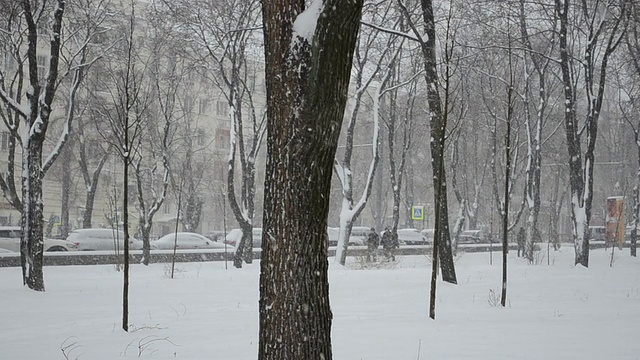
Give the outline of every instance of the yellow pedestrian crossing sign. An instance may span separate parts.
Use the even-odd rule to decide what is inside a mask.
[[[411,216],[412,220],[424,220],[424,206],[412,206],[411,211]]]

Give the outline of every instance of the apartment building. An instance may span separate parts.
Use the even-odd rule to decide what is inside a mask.
[[[193,212],[199,219],[196,231],[204,233],[236,225],[226,197],[226,183],[230,148],[234,134],[227,91],[220,80],[211,77],[216,75],[199,64],[182,61],[172,69],[180,72],[183,80],[174,94],[175,107],[172,111],[172,146],[169,151],[171,174],[165,200],[153,219],[152,237],[158,237],[175,229],[179,206],[184,218],[190,203],[201,203],[201,213]],[[43,185],[44,216],[50,237],[62,232],[64,213],[68,212],[69,229],[82,227],[87,214],[86,199],[92,185],[87,183],[83,168],[90,174],[102,165],[95,192],[91,223],[92,227],[118,226],[122,219],[123,172],[121,155],[105,135],[111,111],[116,112],[118,85],[108,83],[116,78],[114,72],[123,57],[115,55],[114,41],[122,39],[121,34],[113,32],[129,24],[126,20],[115,17],[103,23],[93,41],[97,49],[110,47],[114,54],[105,55],[90,68],[79,96],[85,103],[77,109],[75,136],[79,134],[78,127],[82,124],[82,135],[71,139],[65,150],[46,174]],[[141,59],[148,60],[146,77],[152,76],[152,62],[173,62],[180,49],[175,49],[173,61],[167,52],[160,55],[151,53],[153,46],[145,44],[160,40],[153,38],[143,7],[138,7],[136,11],[134,35],[130,38],[141,47],[135,61],[142,63]],[[246,74],[246,91],[251,91],[252,105],[245,101],[239,109],[244,114],[243,133],[247,141],[252,138],[254,130],[247,118],[250,113],[260,117],[264,112],[264,81],[260,61],[253,61],[252,74]],[[13,156],[16,192],[20,197],[21,151],[20,143],[13,145],[6,121],[0,124],[0,174],[7,180],[9,158]],[[61,130],[68,99],[59,91],[56,98],[44,156],[53,149]],[[140,214],[136,176],[130,168],[128,188],[129,196],[129,218],[132,230],[136,229]],[[0,43],[3,56],[2,70],[6,78],[18,74],[19,62],[8,41]],[[153,167],[162,168],[162,161],[149,151],[158,138],[141,139],[140,151],[148,174]],[[0,225],[16,225],[20,223],[20,214],[3,196],[0,200]],[[163,105],[156,103],[145,110],[145,117],[155,117],[150,126],[162,127]],[[45,41],[38,50],[38,65],[40,77],[46,75],[49,61]],[[262,199],[261,187],[264,170],[264,153],[258,153],[256,169],[257,198]],[[148,199],[163,171],[158,170],[155,178],[147,174],[143,178],[143,197]],[[39,25],[41,39],[47,36],[46,21]],[[149,97],[158,96],[162,89],[147,89]],[[238,183],[242,177],[237,169],[235,178]],[[100,103],[111,103],[111,108]],[[256,216],[261,217],[261,211],[256,211]],[[236,164],[241,155],[236,154]],[[107,157],[101,165],[100,158]],[[190,170],[184,166],[189,161]]]

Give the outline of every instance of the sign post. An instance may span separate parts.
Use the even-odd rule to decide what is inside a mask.
[[[425,215],[424,212],[424,206],[412,206],[411,209],[411,216],[412,220],[422,220],[423,222],[423,228],[424,226]]]

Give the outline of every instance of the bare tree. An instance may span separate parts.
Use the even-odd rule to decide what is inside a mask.
[[[424,34],[418,30],[417,26],[410,12],[401,0],[397,1],[412,31],[415,39],[419,42],[424,64],[428,106],[430,113],[431,152],[434,189],[434,204],[436,216],[435,220],[434,249],[433,261],[440,264],[443,280],[452,283],[457,283],[454,264],[449,227],[446,178],[444,162],[446,149],[445,144],[448,117],[447,104],[443,104],[440,92],[442,88],[437,66],[436,35],[435,18],[432,0],[420,0],[420,7]],[[435,280],[432,276],[432,318],[435,318],[434,304],[435,288]]]
[[[525,255],[531,264],[535,258],[533,253],[535,236],[538,232],[538,220],[541,203],[541,172],[543,141],[542,131],[546,121],[550,95],[548,81],[549,67],[552,63],[547,53],[553,52],[555,43],[554,33],[552,30],[550,40],[545,37],[535,28],[537,37],[529,36],[528,13],[539,14],[540,10],[532,11],[531,7],[524,0],[520,0],[518,17],[521,37],[525,49],[523,65],[525,69],[525,88],[523,92],[525,129],[527,137],[527,158],[525,188],[525,193],[528,211],[525,251]],[[537,77],[536,85],[530,85],[532,74]],[[535,117],[531,113],[531,105],[535,106]],[[537,41],[535,50],[532,38]],[[542,38],[547,44],[540,44]],[[533,71],[528,68],[532,65]],[[539,49],[542,45],[546,48]],[[537,106],[531,103],[537,102]]]
[[[628,2],[615,0],[592,3],[585,1],[573,3],[569,0],[554,0],[555,10],[559,24],[559,44],[560,64],[564,89],[563,93],[565,102],[565,131],[569,158],[571,199],[571,213],[575,251],[575,263],[588,267],[589,259],[589,224],[592,210],[594,153],[598,131],[598,124],[604,96],[608,64],[611,56],[623,39]],[[584,122],[580,123],[578,117],[578,96],[582,92],[585,96]],[[583,135],[586,135],[586,144],[582,144]],[[584,79],[578,79],[581,74]],[[587,146],[583,152],[583,145]]]
[[[260,319],[258,358],[264,360],[332,358],[331,339],[331,313],[328,294],[327,225],[332,168],[345,109],[351,64],[361,17],[363,1],[316,0],[307,8],[304,0],[287,0],[279,2],[263,2],[268,120],[267,149],[268,154],[265,187],[263,247],[261,264],[259,313]]]
[[[402,53],[399,53],[398,60],[390,64],[392,78],[389,89],[389,107],[386,125],[388,131],[387,135],[388,146],[389,170],[391,189],[393,196],[392,219],[392,225],[390,230],[393,237],[397,237],[397,231],[400,218],[401,198],[403,182],[406,171],[407,158],[411,144],[413,132],[413,127],[416,120],[414,115],[416,98],[414,95],[417,85],[415,80],[422,71],[415,71],[413,77],[409,73],[410,78],[406,80],[399,77],[405,72],[401,70],[407,65],[402,60]],[[401,95],[398,89],[403,85],[408,85],[408,90]],[[404,107],[397,106],[400,101],[399,96],[405,98],[405,102]],[[398,46],[402,47],[403,43],[401,42]],[[396,134],[397,130],[400,134]]]
[[[390,60],[386,57],[395,40],[395,36],[388,37],[381,50],[375,55],[377,49],[376,43],[379,39],[380,30],[362,31],[359,36],[352,75],[356,89],[351,101],[353,105],[347,116],[344,151],[341,161],[336,158],[334,162],[334,169],[342,188],[342,204],[339,216],[339,227],[338,242],[336,250],[336,259],[341,265],[345,265],[351,231],[355,221],[364,209],[371,194],[374,177],[380,160],[379,151],[379,123],[380,99],[391,89],[385,89],[392,73],[391,68],[387,68],[382,75],[380,71],[386,61],[388,67],[397,57],[401,46],[396,49]],[[355,202],[354,170],[352,164],[356,127],[365,96],[373,86],[373,105],[371,109],[373,121],[371,147],[371,159],[365,175],[365,183],[359,198]],[[382,11],[381,17],[383,21],[389,16],[390,8],[388,4]],[[371,84],[379,76],[383,80],[374,85]],[[371,17],[377,17],[374,13]]]
[[[255,49],[261,47],[261,40],[259,36],[260,23],[259,2],[255,0],[205,1],[194,7],[191,0],[164,2],[192,34],[194,58],[201,60],[204,75],[210,80],[221,93],[227,105],[230,135],[229,154],[227,172],[227,194],[229,205],[242,231],[242,236],[234,254],[234,266],[242,268],[242,260],[251,264],[253,257],[253,221],[255,210],[256,184],[256,164],[266,125],[264,113],[260,111],[254,95],[262,90],[255,83],[263,77],[263,69],[254,55]],[[240,180],[238,185],[235,177],[239,169]],[[217,112],[220,105],[216,102]]]
[[[170,176],[176,173],[171,171],[170,160],[173,140],[176,130],[176,122],[189,118],[189,112],[179,106],[179,92],[185,90],[188,77],[187,72],[192,70],[192,62],[177,55],[185,51],[180,32],[176,35],[172,34],[171,23],[167,24],[163,18],[149,16],[147,33],[150,37],[146,42],[145,49],[151,57],[147,71],[152,84],[149,90],[156,98],[147,100],[154,103],[146,110],[147,122],[143,129],[145,135],[138,137],[142,140],[132,160],[137,188],[137,202],[140,238],[143,242],[143,264],[148,265],[150,258],[150,238],[154,216],[160,209],[166,199]],[[176,175],[183,179],[189,177],[190,158],[193,154],[190,147],[186,154],[187,159],[179,158],[184,162]],[[178,197],[178,219],[191,219],[197,216],[182,216],[182,186],[180,186]],[[192,136],[186,136],[188,144],[191,144]],[[186,227],[186,231],[191,232],[196,228]],[[190,184],[197,180],[187,179]]]
[[[94,206],[102,171],[109,157],[109,147],[102,144],[103,142],[98,140],[99,136],[95,136],[94,132],[90,130],[85,130],[85,126],[90,126],[93,130],[93,124],[98,124],[99,120],[93,117],[98,113],[94,111],[87,111],[85,117],[82,117],[78,123],[75,131],[77,160],[85,187],[85,198],[84,211],[82,215],[82,228],[92,228]]]
[[[632,224],[630,244],[630,253],[633,257],[637,256],[637,247],[638,229],[640,226],[640,119],[637,115],[638,103],[638,97],[640,90],[635,86],[628,86],[625,92],[629,97],[629,106],[619,105],[625,120],[633,132],[636,147],[637,159],[637,169],[635,177],[635,183],[632,189]],[[633,76],[631,81],[633,85],[637,84],[637,79],[640,78],[640,9],[636,3],[631,3],[629,8],[630,22],[629,28],[625,35],[626,55],[628,59],[629,71]]]
[[[74,29],[74,21],[64,21],[66,1],[25,1],[14,3],[3,10],[8,13],[9,45],[12,57],[17,60],[18,65],[13,74],[9,75],[5,72],[0,72],[0,99],[5,107],[4,118],[13,138],[11,146],[20,144],[22,148],[22,203],[20,204],[15,190],[13,168],[9,177],[0,183],[7,198],[14,206],[21,205],[22,220],[21,261],[24,283],[33,290],[44,291],[44,282],[42,270],[43,260],[43,218],[42,179],[60,153],[67,140],[75,114],[74,108],[77,91],[82,81],[86,68],[92,61],[88,59],[88,44],[104,14],[104,9],[101,2],[84,2],[71,5],[71,9],[83,9],[88,17],[78,20],[83,26]],[[44,157],[43,152],[52,113],[60,111],[65,114],[61,132],[56,144],[48,156]],[[60,84],[67,80],[68,102],[65,110],[57,110],[58,103],[54,101]],[[25,129],[20,135],[18,129],[21,119],[25,125]],[[39,39],[45,36],[50,40],[46,46]],[[43,47],[47,53],[45,57],[38,56]],[[22,96],[26,96],[26,104],[21,103]],[[14,151],[9,157],[13,159]],[[25,65],[27,69],[25,78]]]
[[[122,229],[124,234],[123,309],[122,329],[128,331],[128,322],[129,262],[129,196],[129,177],[130,167],[134,161],[141,145],[141,135],[148,124],[150,115],[148,111],[151,101],[151,88],[147,72],[151,58],[150,54],[142,51],[141,40],[135,36],[139,23],[136,10],[136,2],[132,0],[124,5],[119,15],[123,22],[115,30],[120,37],[105,65],[106,69],[104,75],[100,80],[104,92],[95,96],[106,96],[105,102],[96,102],[104,106],[98,109],[101,113],[102,118],[107,121],[109,131],[101,134],[106,142],[111,142],[112,146],[117,152],[122,162]]]
[[[517,60],[512,53],[514,45],[509,35],[507,35],[508,46],[496,47],[486,52],[481,66],[477,66],[475,70],[481,74],[480,81],[480,93],[484,107],[483,115],[486,119],[486,126],[489,130],[490,158],[489,168],[491,175],[491,183],[494,207],[504,221],[506,211],[504,207],[507,201],[507,196],[510,200],[517,189],[516,185],[523,174],[524,170],[521,154],[520,138],[521,132],[521,123],[517,115],[521,110],[522,101],[523,96],[517,87],[518,83],[515,79],[519,74],[515,71],[518,69]],[[513,221],[508,222],[505,236],[517,226],[524,211],[526,202],[523,198],[518,209],[513,217]],[[506,162],[507,158],[504,152],[508,146],[509,152],[509,171],[502,172],[501,170],[507,167]],[[511,140],[508,144],[499,139],[509,131]],[[505,52],[512,54],[507,59],[506,63],[502,61]],[[506,93],[506,97],[498,94],[505,94],[504,88],[509,89]],[[504,34],[511,34],[507,28]],[[510,184],[505,188],[500,184]],[[506,108],[512,110],[502,112]],[[505,115],[511,115],[510,119]]]
[[[511,138],[512,124],[512,119],[514,115],[514,68],[512,59],[511,40],[509,36],[508,62],[509,68],[509,83],[507,87],[506,131],[504,153],[505,151],[505,177],[504,194],[502,210],[502,237],[503,258],[502,279],[501,302],[502,307],[506,306],[507,289],[508,255],[508,237],[509,215],[510,190],[511,186],[511,150],[512,142]]]

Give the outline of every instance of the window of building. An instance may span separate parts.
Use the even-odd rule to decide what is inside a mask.
[[[228,162],[223,160],[216,160],[214,163],[214,179],[218,181],[226,181],[227,177],[228,169]]]
[[[254,74],[250,75],[249,75],[248,79],[248,83],[247,85],[251,91],[255,91],[256,83],[256,75]]]
[[[3,66],[5,71],[7,72],[13,70],[15,67],[16,62],[15,59],[9,50],[7,50],[4,55],[4,62]]]
[[[228,129],[217,129],[216,136],[216,147],[222,149],[228,149],[230,145],[230,130]]]
[[[91,43],[97,45],[101,45],[106,44],[108,43],[109,35],[108,37],[109,28],[99,26],[96,30],[92,35],[91,39]]]
[[[89,162],[93,162],[97,163],[100,159],[104,152],[101,147],[101,143],[97,141],[89,141],[85,143],[85,148],[86,156],[89,161]]]
[[[166,214],[171,214],[171,210],[172,208],[171,203],[168,201],[164,201],[163,204],[163,213]]]
[[[138,193],[138,191],[137,184],[129,184],[128,187],[128,196],[131,202],[132,199],[137,199]]]
[[[38,75],[41,80],[45,78],[47,69],[47,56],[43,55],[37,55],[37,65]]]
[[[199,100],[199,104],[198,113],[201,114],[207,114],[208,112],[209,104],[209,100],[207,99],[202,98]]]
[[[49,24],[47,18],[48,17],[43,17],[39,20],[37,24],[37,32],[38,36],[43,37],[47,36],[49,33]]]
[[[221,116],[227,115],[229,110],[228,103],[224,101],[223,101],[217,101],[216,104],[216,115]]]
[[[197,129],[196,136],[196,141],[198,146],[205,146],[206,144],[206,135],[204,130],[202,129]]]
[[[187,95],[186,97],[185,95],[184,106],[184,112],[188,114],[192,113],[194,108],[195,99],[192,97]]]
[[[105,185],[102,186],[110,186],[114,185],[112,183],[113,178],[111,174],[110,175],[107,171],[103,171],[100,175],[100,182]]]
[[[10,132],[6,131],[2,131],[1,133],[0,131],[0,150],[5,151],[9,149],[10,137]]]

